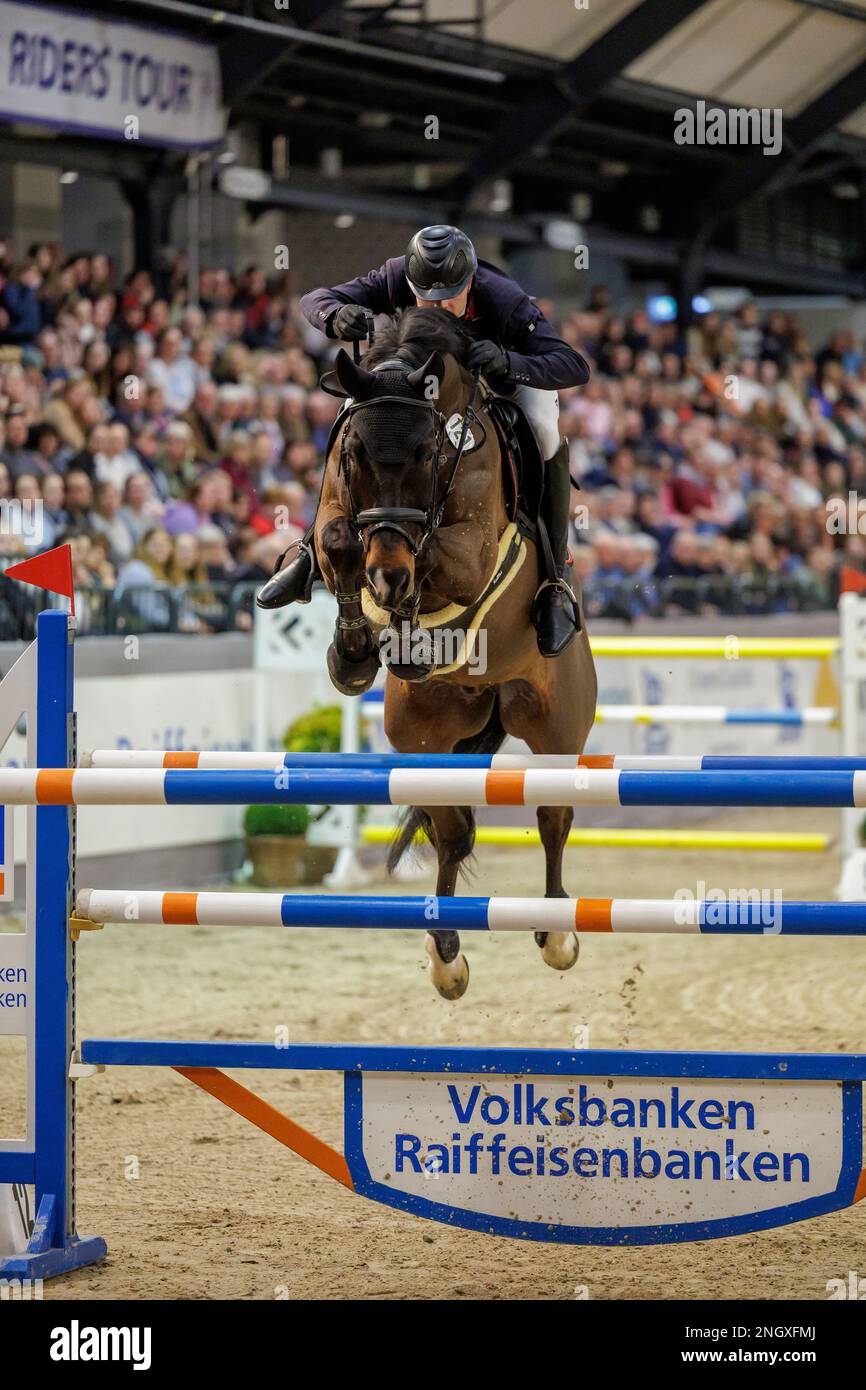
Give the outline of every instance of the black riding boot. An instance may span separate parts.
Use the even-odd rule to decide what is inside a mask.
[[[313,537],[314,526],[311,526],[300,541],[292,543],[297,547],[297,555],[283,568],[278,570],[265,584],[256,596],[256,605],[264,609],[275,609],[294,602],[306,603],[310,601],[313,581],[320,576]],[[291,545],[280,559],[279,565],[293,547]]]
[[[556,657],[566,650],[580,628],[580,612],[578,603],[567,580],[566,562],[567,558],[571,484],[567,441],[563,440],[555,455],[544,464],[544,483],[540,509],[549,544],[545,545],[542,538],[540,547],[547,575],[537,592],[533,603],[532,620],[536,630],[539,649],[543,657]]]

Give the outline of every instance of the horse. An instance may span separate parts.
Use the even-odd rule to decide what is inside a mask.
[[[420,753],[493,753],[509,734],[526,742],[534,753],[579,754],[593,725],[597,691],[596,674],[583,619],[574,641],[555,659],[540,656],[530,614],[541,575],[530,528],[517,524],[501,439],[477,380],[464,367],[468,336],[454,315],[427,307],[407,310],[381,332],[359,365],[342,348],[322,386],[347,399],[330,440],[314,537],[323,580],[338,602],[338,618],[327,662],[332,683],[344,694],[360,694],[373,683],[398,623],[409,641],[385,660],[384,731],[396,751]],[[454,895],[458,873],[473,850],[476,823],[473,807],[410,807],[390,851],[387,868],[393,869],[420,829],[434,845],[438,860],[436,895]],[[432,982],[442,997],[453,1001],[465,993],[470,972],[456,931],[430,929],[425,942]],[[545,897],[563,897],[562,856],[574,813],[571,807],[538,807],[537,818],[546,860]],[[539,931],[534,936],[546,963],[559,971],[573,967],[580,949],[576,933]],[[451,660],[431,660],[430,648],[443,634],[452,638]]]

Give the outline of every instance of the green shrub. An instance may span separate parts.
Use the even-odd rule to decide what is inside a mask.
[[[275,835],[288,836],[302,836],[310,823],[310,814],[307,806],[290,804],[248,805],[244,815],[244,832],[250,836]]]
[[[341,708],[338,704],[318,707],[296,719],[288,728],[284,734],[283,745],[287,752],[320,752],[335,753],[340,751],[341,731]]]

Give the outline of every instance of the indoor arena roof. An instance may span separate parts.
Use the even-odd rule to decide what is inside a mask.
[[[509,215],[515,235],[541,217],[587,218],[626,237],[668,243],[667,264],[701,237],[728,253],[859,268],[863,255],[862,205],[866,176],[866,0],[585,0],[488,0],[285,0],[227,0],[218,10],[196,0],[137,0],[135,20],[193,33],[219,45],[224,97],[232,121],[258,132],[262,168],[269,170],[275,137],[286,137],[292,169],[274,204],[332,207],[337,190],[359,212],[373,195],[383,215]],[[678,145],[673,138],[675,112],[702,99],[711,105],[782,108],[784,144],[771,159],[753,146]],[[130,20],[126,0],[92,0],[89,10]],[[323,164],[323,154],[339,151],[339,189]],[[438,139],[423,139],[425,120],[437,116]],[[779,228],[797,241],[790,251],[780,248]]]

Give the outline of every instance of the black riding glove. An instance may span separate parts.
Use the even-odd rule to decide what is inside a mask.
[[[354,304],[348,304],[341,307],[336,313],[331,321],[331,330],[335,338],[350,341],[365,339],[368,335],[368,311],[361,306]]]
[[[488,378],[503,378],[508,376],[510,369],[508,355],[499,345],[489,340],[481,340],[472,344],[468,352],[468,365],[473,372],[478,372]]]

